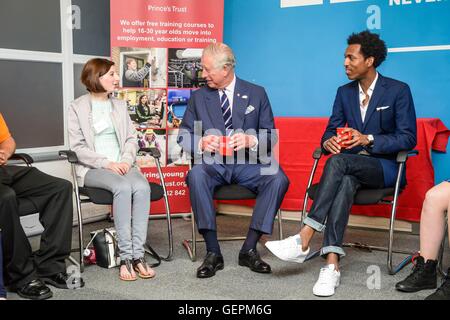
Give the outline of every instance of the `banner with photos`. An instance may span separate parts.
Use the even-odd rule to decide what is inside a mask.
[[[188,169],[188,163],[176,141],[180,125],[192,91],[204,85],[200,61],[202,50],[208,43],[222,41],[223,27],[224,0],[133,0],[127,1],[111,0],[111,58],[117,66],[120,78],[120,88],[115,92],[115,96],[126,101],[129,113],[138,133],[139,147],[156,147],[162,152],[161,163],[172,213],[185,213],[190,211],[190,206],[188,189],[185,181]],[[138,155],[137,164],[149,181],[159,183],[159,177],[154,159],[150,156]],[[160,200],[151,204],[151,214],[164,214],[164,202]]]

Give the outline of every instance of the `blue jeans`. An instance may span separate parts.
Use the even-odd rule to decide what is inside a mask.
[[[368,156],[353,154],[346,154],[342,153],[331,157],[327,160],[324,171],[317,189],[315,198],[309,214],[305,219],[304,223],[319,232],[324,231],[323,245],[321,251],[321,255],[326,255],[329,253],[335,253],[342,257],[346,255],[342,247],[344,233],[347,226],[350,212],[356,192],[361,188],[383,188],[384,184],[383,169],[378,159]]]
[[[2,246],[1,233],[1,229],[0,232],[0,297],[2,298],[6,298],[6,291],[4,287],[3,272],[3,259]]]

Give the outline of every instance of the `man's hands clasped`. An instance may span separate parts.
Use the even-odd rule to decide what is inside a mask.
[[[357,146],[366,146],[370,144],[368,136],[361,133],[357,130],[352,128],[346,128],[343,133],[351,132],[351,139],[345,141],[341,141],[337,136],[333,136],[324,142],[323,145],[324,149],[333,154],[337,154],[341,152],[341,143],[347,149],[353,148]]]
[[[255,137],[251,135],[247,135],[243,133],[236,133],[230,137],[230,143],[229,147],[231,147],[234,151],[238,151],[244,148],[250,148],[255,147],[256,141]],[[209,135],[202,138],[200,143],[202,151],[210,152],[211,153],[219,151],[220,145],[220,140],[221,140],[220,136],[213,135]]]

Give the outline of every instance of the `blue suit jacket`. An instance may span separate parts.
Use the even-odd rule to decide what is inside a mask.
[[[274,121],[273,114],[269,100],[264,88],[240,79],[236,77],[232,111],[232,118],[233,128],[235,132],[241,130],[254,135],[258,137],[259,149],[267,147],[268,155],[270,155],[271,143],[275,144],[277,139],[276,135],[270,133],[270,130],[274,129]],[[185,113],[183,117],[178,138],[178,142],[182,147],[184,151],[196,157],[200,138],[206,133],[220,135],[225,135],[225,127],[220,102],[218,90],[205,86],[193,92],[191,96]],[[201,121],[202,129],[199,135],[194,135],[194,121]],[[254,152],[246,150],[250,157],[255,157],[259,159],[258,152]]]
[[[378,157],[383,168],[385,187],[394,186],[398,169],[396,161],[396,154],[400,151],[413,149],[416,144],[416,115],[413,101],[409,86],[405,83],[383,76],[379,73],[377,82],[367,110],[364,123],[361,118],[358,82],[354,81],[342,86],[338,89],[334,104],[333,111],[321,141],[321,147],[324,141],[336,135],[336,128],[347,125],[365,134],[373,134],[375,143],[370,147],[364,147],[373,157]],[[346,153],[358,153],[364,148],[360,146],[344,151]],[[402,183],[406,182],[404,174]]]

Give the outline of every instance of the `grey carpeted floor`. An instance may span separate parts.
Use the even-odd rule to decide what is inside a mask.
[[[105,299],[109,300],[122,299],[126,300],[147,299],[191,299],[202,300],[215,299],[262,300],[266,299],[287,300],[319,299],[312,294],[312,288],[318,276],[320,268],[324,261],[321,257],[302,264],[290,263],[279,260],[260,244],[258,249],[263,259],[271,265],[273,274],[258,274],[238,265],[237,258],[242,241],[221,242],[221,247],[225,262],[225,269],[217,272],[215,277],[204,279],[196,279],[196,269],[201,263],[206,250],[203,242],[198,245],[198,260],[192,263],[180,242],[190,236],[190,222],[177,217],[173,222],[174,244],[174,259],[169,262],[164,262],[156,269],[156,278],[148,280],[139,279],[133,282],[122,282],[118,276],[118,269],[104,269],[97,266],[88,266],[83,274],[86,284],[85,288],[74,290],[62,290],[52,288],[54,295],[53,299]],[[383,252],[367,252],[350,248],[345,248],[347,255],[341,262],[341,283],[334,296],[326,299],[342,299],[346,300],[363,299],[387,300],[394,299],[422,299],[434,291],[430,290],[410,294],[398,292],[394,289],[395,283],[406,277],[411,270],[411,264],[394,276],[388,275],[386,264],[387,253]],[[249,217],[218,215],[219,234],[226,235],[245,235],[249,221]],[[149,221],[149,238],[153,248],[163,255],[167,253],[167,236],[166,221],[161,219]],[[387,232],[356,229],[348,228],[345,241],[355,241],[384,246],[387,240]],[[416,252],[419,244],[419,236],[402,233],[396,237],[396,246]],[[285,236],[291,235],[298,231],[299,223],[286,220],[283,224]],[[89,232],[113,224],[104,221],[85,225],[85,236],[87,241]],[[314,239],[313,248],[319,248],[321,241],[321,235],[317,234]],[[76,247],[77,229],[73,228],[74,247]],[[398,262],[405,256],[396,254],[393,262]],[[8,299],[20,299],[15,293],[9,293]],[[448,262],[449,252],[447,247],[444,261]],[[34,238],[32,242],[36,245],[39,239]],[[274,237],[278,236],[275,227]]]

